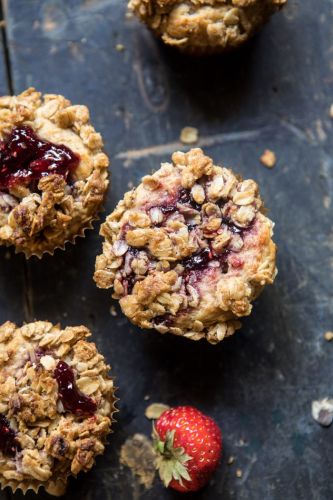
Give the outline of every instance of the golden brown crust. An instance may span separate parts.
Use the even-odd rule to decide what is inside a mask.
[[[99,354],[94,344],[85,340],[91,334],[85,326],[61,328],[48,322],[39,321],[19,327],[9,321],[0,326],[0,414],[6,417],[12,429],[16,431],[20,448],[13,457],[5,455],[0,449],[0,487],[10,486],[13,491],[32,489],[36,492],[42,485],[50,494],[59,495],[65,492],[68,475],[76,475],[81,471],[87,471],[93,466],[96,455],[103,453],[107,435],[110,432],[115,399],[113,382],[109,375],[110,366],[106,365],[103,356]],[[64,361],[74,370],[77,387],[97,403],[97,409],[93,416],[79,417],[65,410],[58,396],[58,386],[53,372],[59,360]]]
[[[212,159],[204,155],[201,149],[193,149],[187,153],[175,152],[172,157],[173,164],[164,163],[153,175],[144,177],[137,188],[127,193],[101,227],[101,233],[105,238],[102,255],[97,257],[94,279],[100,288],[114,288],[113,297],[120,300],[121,308],[133,323],[144,328],[154,328],[162,333],[169,332],[196,340],[204,338],[214,344],[231,334],[240,326],[238,318],[250,314],[252,307],[251,303],[258,295],[265,284],[272,284],[276,274],[275,260],[276,248],[272,240],[273,224],[264,214],[257,184],[252,180],[243,180],[233,174],[231,170],[214,165]]]
[[[197,54],[219,52],[237,47],[247,41],[269,18],[275,12],[285,4],[288,0],[129,0],[129,8],[135,12],[141,20],[147,24],[166,44],[177,47],[182,50]]]
[[[85,229],[90,228],[92,223],[101,207],[108,184],[108,174],[107,169],[109,161],[103,150],[103,140],[90,123],[89,112],[87,106],[73,105],[61,95],[47,94],[43,96],[32,87],[18,96],[5,96],[0,98],[0,140],[4,139],[16,125],[28,125],[43,139],[58,144],[63,144],[80,156],[80,163],[73,173],[70,187],[60,175],[50,175],[41,179],[38,184],[38,192],[31,192],[26,186],[16,185],[6,193],[0,191],[0,245],[14,245],[17,252],[24,252],[27,257],[34,255],[41,257],[44,252],[53,253],[55,248],[63,248],[67,241],[73,242],[76,236],[82,236]]]

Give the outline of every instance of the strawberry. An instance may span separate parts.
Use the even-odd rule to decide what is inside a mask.
[[[166,487],[170,487],[181,492],[197,491],[208,483],[220,460],[222,449],[222,440],[221,431],[213,419],[205,415],[195,408],[188,406],[180,406],[163,411],[155,423],[153,432],[154,446],[157,453],[157,466],[160,477]]]

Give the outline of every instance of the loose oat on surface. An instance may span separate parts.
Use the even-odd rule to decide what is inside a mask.
[[[333,340],[333,332],[329,331],[327,331],[324,335],[325,340],[329,342]]]
[[[197,128],[191,127],[187,126],[189,127],[184,127],[181,131],[180,137],[180,141],[184,144],[195,144],[198,140],[199,136],[199,132]]]
[[[129,0],[129,8],[156,34],[167,44],[189,52],[197,54],[219,52],[239,46],[245,42],[267,22],[270,16],[279,10],[288,0]]]
[[[48,322],[40,321],[24,325],[20,328],[8,321],[0,327],[0,487],[10,486],[13,491],[32,489],[36,492],[42,485],[49,494],[60,495],[64,493],[69,474],[76,476],[80,471],[88,471],[93,465],[96,456],[103,453],[107,436],[110,432],[115,399],[113,382],[109,375],[110,368],[93,343],[86,340],[91,334],[85,326],[61,328]],[[81,405],[68,409],[68,402],[78,404],[77,399],[68,400],[68,395],[60,390],[59,366],[67,367],[75,379],[75,384],[81,395],[81,401],[90,402],[89,411]]]
[[[325,398],[320,400],[312,402],[312,415],[313,419],[321,425],[327,427],[331,425],[333,421],[333,399]]]
[[[204,338],[213,343],[217,343],[240,327],[239,318],[250,314],[252,307],[251,302],[257,297],[264,286],[273,282],[276,274],[275,259],[276,247],[272,240],[273,224],[265,215],[257,184],[252,180],[242,180],[229,169],[217,166],[199,149],[193,149],[187,153],[175,152],[172,157],[172,163],[163,163],[160,169],[152,175],[145,176],[139,186],[126,194],[102,226],[101,233],[105,240],[102,254],[97,257],[94,279],[100,288],[113,288],[113,297],[119,300],[122,310],[133,323],[143,328],[154,328],[161,333],[169,332],[195,340]]]
[[[14,245],[17,251],[24,252],[27,257],[34,255],[41,256],[44,252],[53,253],[55,248],[63,248],[67,241],[73,242],[76,236],[83,236],[85,229],[90,228],[101,207],[108,184],[108,176],[107,169],[109,162],[107,157],[102,150],[103,146],[102,139],[90,123],[89,111],[86,106],[74,105],[61,95],[47,94],[43,96],[32,87],[17,96],[5,96],[0,98],[0,140],[5,141],[8,136],[16,127],[27,126],[40,138],[55,144],[64,145],[79,157],[79,164],[66,180],[63,176],[50,173],[37,182],[26,185],[17,183],[6,190],[0,190],[0,245]]]
[[[276,154],[272,151],[268,149],[266,149],[260,158],[261,163],[268,168],[273,168],[276,164],[277,161]]]

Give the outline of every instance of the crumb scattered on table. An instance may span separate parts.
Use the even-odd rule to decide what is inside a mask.
[[[127,185],[128,187],[128,188],[132,189],[134,186],[134,185],[133,181],[129,181]]]
[[[325,398],[324,399],[315,401],[312,402],[312,415],[313,419],[321,425],[327,427],[331,425],[333,421],[333,399]]]
[[[230,456],[227,461],[227,465],[231,465],[235,462],[235,458],[234,456]]]
[[[148,401],[150,399],[150,395],[145,395],[144,398],[145,401]]]
[[[198,140],[199,136],[199,132],[198,129],[193,127],[187,126],[182,129],[180,135],[180,141],[184,144],[195,144]]]
[[[333,104],[331,104],[330,109],[330,117],[333,118]]]
[[[329,342],[333,340],[333,332],[331,331],[327,331],[324,335],[325,340]]]
[[[268,149],[266,149],[260,158],[261,163],[268,168],[273,168],[276,164],[277,161],[276,154],[272,151]]]
[[[123,52],[125,50],[125,46],[123,44],[119,43],[117,44],[116,45],[116,50],[119,52]]]
[[[118,316],[117,315],[117,312],[115,307],[113,304],[110,308],[110,314],[114,317]]]
[[[138,477],[138,481],[148,489],[151,488],[154,480],[156,471],[155,460],[156,456],[151,442],[147,437],[141,434],[135,434],[135,435],[127,439],[121,448],[120,455],[120,463],[130,468],[133,474]]]
[[[243,474],[241,469],[237,469],[236,472],[236,476],[237,478],[241,478]]]

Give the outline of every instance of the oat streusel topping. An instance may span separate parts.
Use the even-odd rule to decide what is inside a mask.
[[[91,334],[85,326],[61,328],[48,322],[39,321],[19,327],[9,321],[0,326],[0,486],[23,490],[32,489],[37,492],[42,485],[49,494],[60,495],[64,493],[68,476],[72,475],[76,476],[80,471],[88,471],[93,465],[96,456],[103,453],[107,436],[111,429],[112,417],[115,399],[113,382],[109,375],[110,368],[93,343],[86,340]],[[61,369],[65,367],[74,379],[74,388],[69,385],[64,393],[65,379],[61,380]],[[71,402],[71,410],[66,409]]]
[[[108,184],[108,158],[102,149],[103,145],[101,135],[91,126],[88,107],[81,105],[73,105],[61,95],[47,94],[43,96],[32,87],[19,95],[0,97],[0,152],[5,146],[6,140],[17,127],[28,127],[41,139],[70,149],[79,159],[78,165],[68,178],[51,172],[42,176],[35,183],[16,182],[9,185],[8,189],[0,188],[0,245],[14,245],[17,251],[23,251],[27,257],[34,255],[41,257],[44,252],[53,253],[55,248],[63,248],[67,241],[73,242],[76,236],[83,236],[85,229],[90,228],[92,223],[101,207]],[[4,167],[0,163],[0,173]]]
[[[129,8],[135,12],[141,20],[147,24],[166,44],[198,54],[208,52],[221,51],[236,47],[247,41],[269,18],[273,13],[278,11],[288,0],[129,0]]]
[[[101,227],[101,233],[105,240],[102,254],[97,257],[94,278],[100,288],[113,288],[113,297],[119,300],[123,312],[135,324],[143,328],[154,328],[161,333],[169,332],[196,340],[205,338],[212,343],[217,343],[240,327],[239,318],[250,314],[252,307],[251,302],[258,296],[264,285],[273,283],[276,273],[275,261],[276,247],[272,240],[273,224],[265,215],[257,184],[252,180],[243,180],[227,168],[216,166],[210,158],[197,148],[186,153],[176,152],[172,155],[172,163],[164,163],[159,170],[152,175],[145,176],[138,187],[127,193]]]

